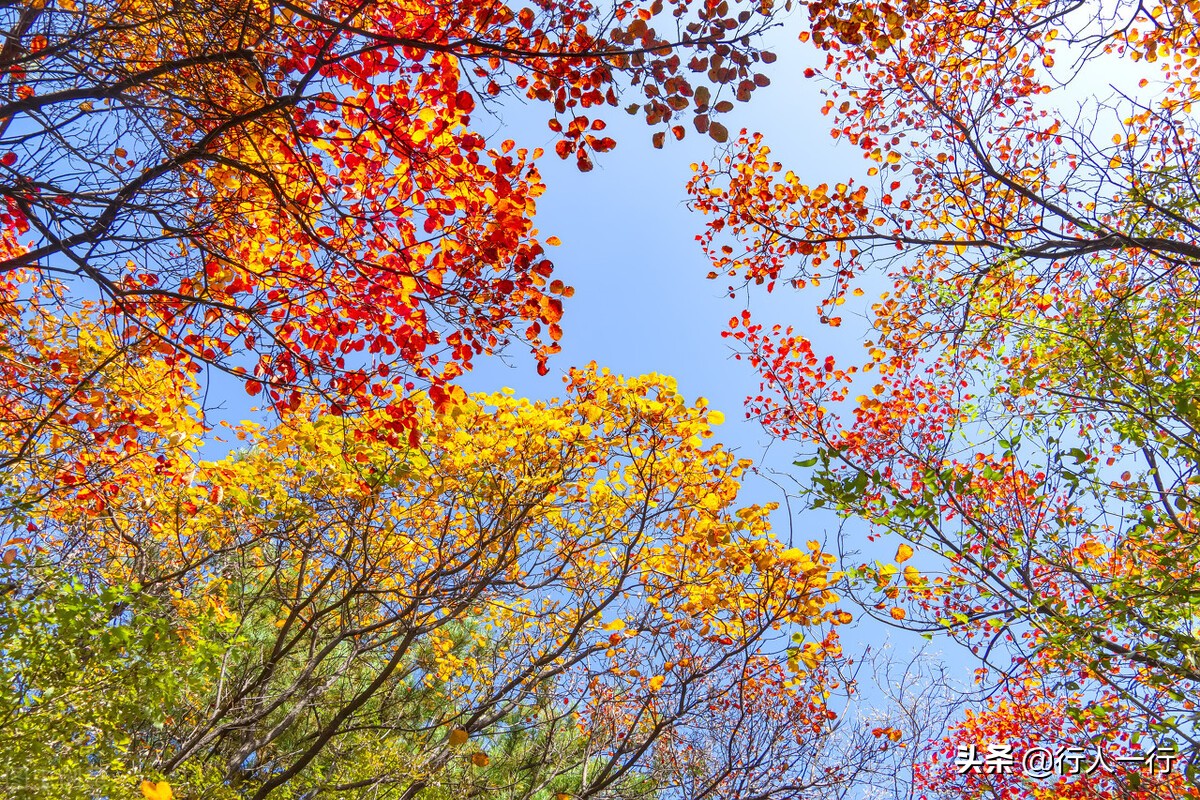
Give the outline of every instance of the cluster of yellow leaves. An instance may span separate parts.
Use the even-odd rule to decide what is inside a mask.
[[[467,615],[483,626],[481,634],[562,662],[590,642],[602,641],[614,675],[633,680],[651,695],[668,688],[672,669],[702,668],[695,648],[643,675],[638,650],[663,636],[718,648],[753,640],[765,630],[843,621],[848,615],[830,612],[833,557],[811,542],[808,548],[786,548],[770,535],[769,506],[736,507],[741,478],[750,463],[711,442],[711,426],[722,418],[702,400],[689,405],[670,378],[654,375],[624,379],[593,367],[571,373],[566,398],[546,403],[514,397],[509,391],[466,398],[444,414],[419,397],[410,410],[425,435],[418,447],[394,447],[370,434],[390,413],[384,410],[355,419],[316,415],[306,405],[270,429],[246,422],[234,429],[246,447],[221,461],[197,463],[182,449],[162,468],[146,454],[138,480],[116,489],[103,514],[64,502],[52,509],[56,524],[103,558],[108,579],[145,582],[163,574],[191,573],[207,593],[206,603],[222,609],[221,580],[209,567],[214,554],[238,552],[250,568],[293,570],[299,591],[318,591],[333,571],[371,582],[376,603],[360,625],[387,609],[413,603],[420,621]],[[450,701],[495,678],[495,663],[459,655],[445,632],[429,635],[429,685],[446,685]],[[837,647],[831,641],[805,648],[801,661],[810,670]],[[177,596],[176,609],[182,619],[196,612],[199,598]],[[554,587],[527,594],[521,585]],[[171,431],[192,430],[175,421]]]

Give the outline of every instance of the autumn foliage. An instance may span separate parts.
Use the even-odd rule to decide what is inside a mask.
[[[1196,119],[1200,6],[1019,0],[813,0],[776,9],[770,0],[545,0],[527,7],[498,2],[30,0],[0,7],[0,624],[0,784],[31,797],[264,798],[268,797],[762,800],[842,796],[882,767],[894,795],[1101,800],[1198,797],[1200,378],[1196,377],[1200,300]],[[842,517],[841,563],[816,540],[784,543],[770,531],[775,507],[738,501],[753,463],[711,440],[721,415],[662,375],[622,378],[594,365],[567,371],[561,398],[538,403],[503,392],[468,396],[455,382],[478,360],[520,342],[543,376],[563,334],[567,287],[547,254],[558,238],[535,227],[544,146],[585,172],[616,147],[609,116],[618,106],[649,123],[656,148],[693,130],[727,147],[695,169],[689,197],[708,225],[698,238],[732,298],[752,286],[810,294],[813,319],[779,324],[739,307],[723,334],[759,375],[746,414],[795,446],[806,500]],[[854,619],[843,598],[884,624],[959,641],[973,656],[975,692],[947,728],[911,702],[871,719],[839,718],[835,699],[859,687],[836,630]],[[731,135],[722,117],[769,83],[761,35],[794,9],[834,141],[865,159],[862,171],[823,182],[777,162],[764,135]],[[961,769],[955,754],[971,746],[1082,748],[1134,762],[1154,741],[1179,746],[1175,772],[1113,770],[1043,777]],[[490,113],[518,100],[542,110],[549,132],[490,134]],[[217,420],[209,394],[234,386],[270,412],[258,421]],[[856,337],[867,320],[862,359],[834,354],[830,336]],[[219,438],[234,445],[224,457],[201,456]]]
[[[545,104],[557,154],[589,170],[596,155],[613,149],[603,116],[630,87],[643,99],[628,109],[681,138],[684,128],[671,123],[688,111],[706,120],[766,81],[751,68],[770,57],[753,46],[753,37],[770,24],[770,5],[715,3],[541,3],[530,9],[487,0],[467,3],[217,2],[172,6],[153,3],[57,1],[7,5],[0,14],[7,37],[0,58],[6,95],[0,106],[0,172],[4,185],[0,259],[6,318],[28,321],[22,286],[60,307],[90,297],[118,341],[144,342],[167,367],[193,373],[211,366],[238,377],[249,393],[291,410],[313,394],[334,414],[391,404],[383,430],[416,438],[409,392],[425,389],[439,406],[452,400],[451,383],[479,356],[518,338],[529,344],[540,370],[558,347],[562,302],[572,291],[557,279],[533,217],[543,187],[536,162],[541,150],[484,138],[473,121],[491,101],[517,96]]]
[[[468,398],[444,415],[425,397],[416,406],[424,438],[418,447],[390,446],[368,433],[387,411],[356,418],[291,416],[270,430],[247,423],[235,430],[244,446],[222,462],[197,461],[193,443],[158,432],[160,469],[143,468],[101,507],[62,491],[28,511],[32,535],[14,544],[4,570],[26,575],[12,599],[32,622],[47,614],[63,638],[61,660],[90,659],[97,671],[44,675],[26,665],[23,675],[43,688],[98,692],[108,679],[151,702],[138,717],[94,712],[95,743],[60,721],[77,713],[43,700],[14,701],[8,713],[46,726],[37,741],[64,760],[57,780],[120,786],[127,774],[163,776],[196,797],[337,791],[337,786],[388,786],[398,793],[435,789],[454,796],[506,786],[515,798],[551,785],[584,798],[640,782],[658,792],[686,788],[697,796],[742,797],[782,780],[800,789],[835,783],[847,765],[812,758],[833,729],[825,697],[837,685],[821,662],[838,655],[831,561],[815,544],[786,548],[770,534],[765,507],[736,505],[740,478],[750,464],[709,441],[718,413],[682,401],[671,380],[655,376],[624,380],[592,368],[570,374],[565,398],[545,405],[501,394]],[[28,657],[34,628],[3,629],[10,664]],[[171,663],[154,683],[139,688],[130,674],[144,654]],[[8,785],[34,786],[28,764],[0,761]],[[72,638],[78,625],[107,629],[105,648]],[[799,645],[788,637],[798,627],[813,634]]]
[[[542,150],[511,138],[485,136],[479,118],[513,98],[542,104],[556,155],[586,171],[614,146],[605,118],[622,101],[652,127],[656,147],[692,128],[725,142],[720,116],[768,82],[757,37],[774,23],[770,2],[535,3],[249,2],[162,3],[42,0],[0,8],[5,37],[0,53],[0,520],[0,784],[24,796],[185,798],[346,797],[761,797],[831,790],[864,764],[874,743],[840,733],[828,698],[851,687],[839,677],[837,571],[815,541],[786,547],[770,534],[770,508],[736,503],[747,462],[708,440],[719,413],[684,400],[667,377],[618,378],[594,366],[569,372],[564,399],[539,404],[502,394],[468,397],[454,383],[477,359],[522,340],[545,375],[572,289],[556,278],[546,249],[559,241],[535,229]],[[209,395],[233,387],[263,401],[264,421],[218,421]],[[203,460],[202,446],[236,441],[227,458]]]
[[[870,326],[863,360],[835,358],[812,326],[769,324],[743,310],[725,332],[759,373],[762,389],[748,399],[749,414],[803,450],[811,501],[866,524],[868,560],[857,554],[860,599],[887,622],[959,639],[981,658],[979,680],[1002,694],[951,741],[1061,736],[1169,738],[1194,755],[1198,652],[1194,614],[1197,569],[1195,388],[1198,260],[1195,175],[1196,11],[1194,6],[1035,2],[810,3],[804,40],[817,48],[808,76],[823,83],[833,139],[863,153],[863,173],[816,186],[774,160],[764,137],[745,133],[721,158],[698,166],[690,188],[694,206],[709,217],[701,239],[717,276],[745,283],[815,292],[817,321],[836,328],[864,316]],[[926,772],[926,786],[953,797],[1002,790]],[[1085,780],[1086,796],[1143,796],[1113,789]],[[1194,796],[1194,770],[1185,781],[1154,796]],[[1032,701],[1055,713],[1017,721]],[[1052,790],[1010,787],[1003,796],[1038,796]],[[877,293],[881,277],[891,285],[874,303],[855,299]]]

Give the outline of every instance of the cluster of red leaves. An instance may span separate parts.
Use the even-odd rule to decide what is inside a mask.
[[[988,796],[1012,800],[1027,798],[1073,800],[1155,800],[1168,797],[1189,798],[1200,796],[1200,791],[1189,785],[1175,761],[1153,759],[1156,743],[1150,735],[1135,743],[1130,735],[1119,730],[1130,721],[1119,719],[1076,721],[1064,713],[1065,706],[1054,694],[1034,685],[1013,687],[1002,700],[990,699],[982,709],[966,711],[963,721],[953,728],[931,760],[917,763],[915,781],[924,788],[921,798]],[[991,746],[1000,746],[1014,761],[1004,769],[978,767],[968,770],[957,759],[961,749],[968,760],[973,746],[981,759]],[[1059,775],[1029,775],[1023,758],[1035,748],[1060,759]],[[1037,768],[1052,768],[1053,762],[1043,762]]]
[[[543,375],[561,336],[562,301],[572,290],[556,279],[533,217],[543,186],[535,163],[542,151],[485,139],[472,122],[481,102],[512,94],[551,105],[556,154],[591,170],[593,155],[615,147],[598,109],[616,106],[621,88],[639,90],[647,123],[666,126],[691,108],[708,131],[710,115],[730,110],[723,89],[742,101],[768,80],[753,65],[774,59],[750,43],[770,22],[771,8],[750,3],[623,0],[609,8],[564,0],[519,7],[489,0],[467,2],[267,4],[236,0],[168,10],[141,2],[66,3],[5,11],[11,41],[0,56],[0,69],[15,92],[0,107],[0,138],[8,224],[0,274],[28,266],[39,274],[66,273],[93,284],[121,337],[160,339],[168,364],[198,373],[206,363],[241,377],[250,395],[265,392],[274,406],[297,409],[305,395],[318,393],[333,413],[359,413],[401,392],[427,391],[440,408],[454,400],[453,382],[479,354],[495,352],[513,339],[526,340]],[[415,437],[411,404],[395,403],[388,434]],[[46,157],[51,138],[60,155]]]

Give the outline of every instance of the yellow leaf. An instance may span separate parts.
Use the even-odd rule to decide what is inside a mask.
[[[811,643],[807,643],[799,654],[800,660],[810,669],[816,668],[820,660],[820,653]]]
[[[780,555],[780,560],[786,562],[791,562],[798,561],[804,557],[803,551],[798,548],[790,548],[783,551]]]
[[[161,781],[156,784],[151,781],[142,781],[140,787],[144,797],[148,800],[173,800],[173,795],[171,787],[167,781]]]
[[[451,746],[458,746],[464,744],[468,739],[468,732],[464,729],[456,729],[450,732],[448,741]]]
[[[905,567],[903,573],[906,583],[911,586],[917,585],[923,582],[919,572],[914,566],[909,565]]]
[[[724,423],[724,416],[722,412],[718,411],[710,411],[708,417],[708,421],[710,425],[720,425]]]
[[[558,246],[562,243],[558,236],[549,236],[546,241],[547,244],[553,246]]]
[[[478,752],[471,755],[471,760],[474,765],[478,767],[483,767],[488,765],[490,761],[489,757],[484,753]]]
[[[665,677],[661,675],[656,675],[648,681],[649,688],[653,691],[659,691],[665,682]]]
[[[895,607],[890,610],[890,614],[894,619],[898,620],[902,620],[906,617],[906,613],[904,609],[897,607]]]
[[[604,626],[603,630],[608,631],[618,631],[623,630],[626,626],[625,622],[620,619],[616,619]]]
[[[899,544],[895,558],[896,563],[902,563],[911,558],[914,553],[913,548],[907,544]]]

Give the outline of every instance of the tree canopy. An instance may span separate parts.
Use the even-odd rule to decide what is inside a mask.
[[[890,623],[961,639],[981,660],[980,680],[1001,692],[985,710],[961,723],[953,742],[1014,741],[1131,747],[1139,738],[1173,740],[1188,761],[1197,753],[1195,580],[1197,574],[1195,377],[1198,267],[1195,169],[1196,15],[1192,6],[1042,2],[967,4],[809,3],[810,29],[802,34],[825,58],[806,74],[825,83],[832,137],[862,151],[866,174],[815,187],[773,160],[765,138],[745,132],[722,158],[699,166],[690,187],[694,206],[709,217],[703,241],[718,277],[819,292],[816,318],[836,328],[852,313],[869,319],[866,359],[849,365],[825,353],[817,338],[740,313],[725,332],[762,377],[748,412],[804,450],[809,498],[868,525],[871,541],[900,543],[896,556],[857,563],[861,601]],[[1060,777],[1055,796],[1158,796],[1195,793],[1195,771],[1181,766],[1170,778],[1121,768],[1083,780]],[[927,770],[925,787],[933,794],[1041,795],[1029,779],[965,776]],[[875,303],[857,302],[876,275],[892,284]]]
[[[29,0],[0,6],[0,611],[0,785],[33,798],[504,798],[508,800],[793,800],[884,791],[900,797],[1199,798],[1200,380],[1195,374],[1200,310],[1196,117],[1200,6],[1070,2],[659,0],[499,2]],[[758,374],[746,414],[795,448],[797,495],[840,516],[835,546],[772,534],[785,509],[738,500],[757,463],[712,439],[722,414],[663,374],[621,377],[594,363],[567,370],[561,397],[536,403],[509,390],[468,395],[457,383],[476,361],[522,342],[541,376],[560,349],[568,287],[547,254],[559,239],[535,227],[545,148],[586,172],[615,149],[610,113],[620,107],[648,123],[655,148],[694,130],[724,147],[695,168],[688,189],[712,272],[739,304],[722,335]],[[790,17],[812,66],[788,78],[819,83],[833,141],[864,158],[863,170],[826,183],[774,159],[768,137],[721,121],[770,82],[763,36]],[[843,702],[865,681],[839,635],[856,610],[895,629],[962,644],[974,685],[966,694],[882,665],[883,706],[861,717]],[[489,133],[480,119],[514,101],[540,108],[548,130]],[[257,421],[220,420],[205,397],[214,387],[259,397],[267,414]],[[752,307],[758,291],[812,294],[813,312],[777,324]],[[200,455],[218,433],[239,443],[220,458]],[[1038,774],[1021,755],[1048,749],[1055,767]],[[832,352],[864,331],[861,360]],[[1014,752],[1012,770],[972,760]],[[1065,768],[1066,753],[1109,759]]]
[[[681,138],[686,112],[705,120],[746,99],[768,79],[755,68],[774,57],[755,46],[756,36],[772,24],[771,4],[547,2],[528,9],[499,2],[212,2],[177,4],[54,1],[6,5],[0,12],[5,97],[0,106],[0,160],[5,228],[0,257],[5,315],[29,321],[31,287],[51,307],[91,295],[121,345],[149,347],[167,367],[189,373],[210,365],[239,377],[249,393],[289,409],[315,393],[334,414],[369,408],[389,397],[388,431],[417,437],[405,392],[426,390],[437,404],[449,401],[452,381],[480,354],[495,352],[515,337],[527,341],[541,370],[558,345],[563,298],[572,290],[554,279],[546,248],[557,239],[539,234],[532,220],[543,186],[535,160],[541,152],[510,139],[489,142],[471,122],[478,107],[508,97],[545,103],[557,154],[586,170],[616,142],[604,134],[606,112],[631,90],[646,121]]]
[[[58,493],[26,514],[34,534],[5,555],[11,608],[1,664],[14,678],[5,722],[14,755],[0,781],[30,792],[39,780],[84,797],[136,775],[158,776],[198,797],[414,796],[426,789],[463,795],[604,797],[619,792],[728,797],[799,790],[834,782],[842,766],[817,758],[836,731],[824,703],[832,680],[822,661],[838,653],[831,558],[816,546],[785,547],[770,534],[767,508],[735,505],[746,462],[708,441],[717,412],[684,403],[668,378],[622,380],[594,369],[572,373],[564,400],[538,405],[506,394],[468,398],[444,415],[420,399],[421,446],[396,447],[364,434],[387,412],[352,419],[298,414],[270,429],[242,428],[245,446],[223,461],[195,463],[188,447],[171,448],[159,458],[194,464],[184,479],[181,466],[144,472],[101,508]],[[797,627],[810,632],[805,642],[788,638]]]

